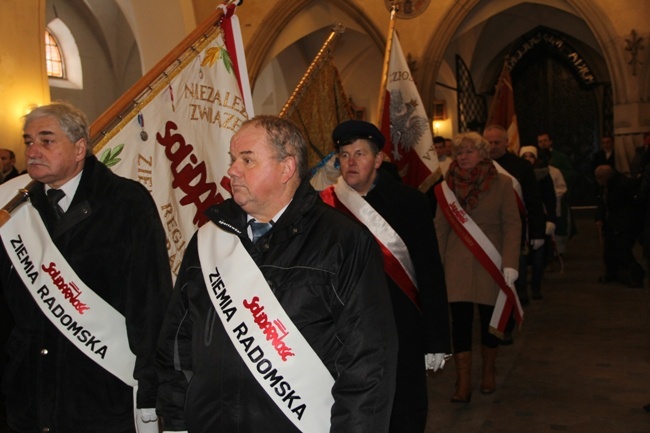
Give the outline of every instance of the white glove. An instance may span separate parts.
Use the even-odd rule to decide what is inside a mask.
[[[428,353],[430,354],[425,354],[425,365],[426,369],[436,371],[444,367],[446,361],[446,357],[444,353],[438,353],[434,354]]]
[[[144,408],[142,409],[136,409],[136,429],[137,433],[159,433],[158,424],[158,419],[155,408]]]
[[[537,250],[541,248],[544,244],[545,240],[543,239],[532,239],[531,242],[533,250]]]
[[[548,236],[550,236],[554,234],[555,228],[556,227],[555,223],[548,221],[546,223],[546,227],[545,234]]]
[[[514,288],[514,284],[517,279],[519,274],[517,270],[512,268],[507,267],[503,269],[503,273],[504,277],[506,283],[509,287]]]

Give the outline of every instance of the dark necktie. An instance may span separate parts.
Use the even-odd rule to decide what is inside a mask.
[[[252,238],[253,243],[256,243],[258,239],[266,233],[272,228],[273,222],[265,223],[258,222],[253,219],[249,221],[251,227],[253,235],[253,240]]]
[[[55,216],[58,221],[65,212],[63,210],[57,203],[66,195],[63,191],[59,189],[49,189],[47,192],[47,196],[48,202],[53,210]]]

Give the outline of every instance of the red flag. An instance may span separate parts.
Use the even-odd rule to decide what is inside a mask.
[[[512,82],[507,62],[503,68],[497,84],[496,91],[490,109],[486,125],[490,125],[497,124],[506,129],[508,136],[508,146],[511,151],[518,155],[520,145],[518,129],[514,103],[514,94]]]
[[[429,120],[399,42],[397,35],[393,33],[385,91],[384,108],[382,112],[381,129],[387,140],[384,150],[393,163],[397,165],[400,175],[405,183],[424,191],[428,190],[440,177],[440,170],[438,160],[434,148],[431,127]]]

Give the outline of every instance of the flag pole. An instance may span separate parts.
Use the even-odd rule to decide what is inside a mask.
[[[505,56],[504,63],[499,75],[497,82],[495,91],[488,115],[487,119],[492,119],[497,101],[499,101],[501,94],[503,90],[501,85],[504,79],[504,75],[507,70],[508,72],[510,68],[508,66],[509,56]]]
[[[332,31],[312,62],[289,98],[280,112],[278,116],[282,118],[290,114],[290,109],[293,108],[294,103],[302,93],[314,72],[317,68],[326,53],[328,53],[331,45],[333,44],[337,37],[345,31],[345,27],[340,23],[334,23]]]
[[[176,63],[181,64],[180,57],[194,46],[199,39],[205,39],[219,26],[224,14],[224,9],[217,8],[161,60],[150,70],[144,75],[125,93],[91,124],[90,129],[90,143],[94,145],[97,142],[106,134],[106,128],[115,122],[119,122],[122,116],[136,105],[138,97],[144,92],[151,88],[154,81],[163,74],[172,66]],[[235,0],[229,0],[223,4],[228,5],[236,2]]]
[[[38,182],[32,179],[26,186],[18,190],[17,194],[3,206],[0,210],[0,228],[11,218],[11,214],[18,206],[24,202],[28,201],[30,194],[34,188],[38,185]]]
[[[390,15],[389,28],[388,33],[381,81],[378,104],[376,125],[381,129],[383,116],[385,97],[390,61],[392,46],[395,22],[395,15],[398,8],[397,4],[393,2]]]

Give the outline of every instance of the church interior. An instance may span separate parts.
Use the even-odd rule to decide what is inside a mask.
[[[397,4],[394,27],[435,133],[449,138],[459,132],[483,128],[497,80],[506,60],[510,67],[522,146],[534,144],[538,132],[547,131],[553,135],[556,148],[568,154],[582,177],[577,187],[585,191],[576,205],[591,205],[588,156],[598,150],[601,136],[613,135],[619,172],[629,171],[629,163],[650,125],[650,55],[647,20],[650,6],[646,2],[597,0],[499,1],[490,0],[392,1],[245,0],[237,9],[256,114],[279,114],[334,27],[341,30],[330,52],[347,96],[363,118],[375,122],[392,3]],[[4,2],[2,55],[0,89],[4,97],[0,127],[6,147],[20,151],[20,118],[29,108],[52,100],[67,100],[83,109],[91,121],[97,118],[212,13],[221,2],[214,0],[86,0],[12,0]],[[45,47],[42,38],[34,37],[48,30],[58,42],[65,58],[65,78],[48,77],[43,60]],[[22,169],[22,152],[17,152],[17,166]]]
[[[450,138],[460,132],[483,130],[504,63],[510,68],[521,145],[536,145],[539,132],[550,132],[556,148],[568,155],[578,175],[572,195],[579,233],[568,245],[565,272],[545,275],[550,295],[528,307],[530,318],[512,346],[504,347],[498,377],[500,390],[491,397],[477,397],[464,407],[451,407],[448,401],[453,385],[452,366],[429,376],[430,404],[427,432],[650,432],[650,415],[641,408],[650,402],[649,300],[647,290],[597,285],[600,249],[591,214],[597,196],[590,157],[599,149],[602,136],[613,136],[617,170],[625,174],[650,125],[650,1],[628,0],[244,0],[237,6],[255,114],[279,114],[332,31],[338,34],[330,50],[344,90],[358,117],[376,123],[385,51],[392,7],[396,7],[394,26],[435,135]],[[82,108],[92,123],[216,11],[220,0],[3,0],[0,30],[4,42],[0,50],[0,134],[2,146],[15,151],[19,170],[24,169],[22,117],[33,107],[61,99]],[[63,77],[47,74],[45,34],[50,33],[62,55]]]

